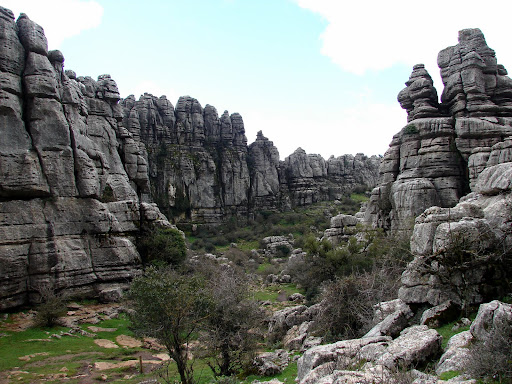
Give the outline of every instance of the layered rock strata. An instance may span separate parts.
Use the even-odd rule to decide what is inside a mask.
[[[22,13],[16,23],[12,11],[0,7],[0,99],[0,253],[0,310],[35,301],[39,290],[46,288],[61,292],[90,295],[117,284],[125,284],[139,271],[140,257],[134,245],[134,236],[138,233],[140,225],[150,221],[170,225],[155,206],[148,203],[149,184],[145,149],[122,124],[122,110],[118,104],[119,94],[116,83],[107,74],[97,79],[77,77],[75,73],[63,70],[64,57],[60,51],[49,51],[43,29]]]
[[[394,137],[380,165],[378,186],[372,191],[371,199],[365,214],[365,222],[377,226],[396,230],[411,229],[415,217],[431,206],[454,207],[461,197],[474,190],[478,176],[485,168],[494,145],[501,143],[512,134],[512,82],[503,66],[497,64],[495,52],[488,47],[482,33],[478,28],[459,31],[459,44],[440,51],[438,61],[444,86],[440,104],[430,75],[421,64],[415,66],[405,88],[398,94],[398,100],[408,115],[408,124]]]
[[[450,300],[462,307],[478,304],[490,299],[503,296],[509,289],[509,281],[512,271],[510,267],[512,239],[512,164],[510,156],[512,152],[512,139],[493,145],[486,166],[475,181],[474,192],[464,197],[454,208],[443,208],[435,206],[428,209],[416,219],[411,240],[411,250],[415,257],[403,274],[399,297],[408,304],[435,306]]]
[[[275,211],[339,198],[356,188],[367,189],[376,185],[379,156],[367,157],[362,154],[332,157],[326,161],[319,155],[308,154],[300,148],[283,161],[279,161],[279,152],[272,142],[259,131],[255,142],[248,146],[242,117],[238,113],[230,114],[226,111],[219,117],[216,108],[208,104],[203,108],[197,100],[187,96],[179,98],[176,108],[163,96],[159,98],[146,93],[137,101],[132,95],[122,101],[123,122],[133,136],[142,140],[147,147],[152,194],[161,209],[176,220],[216,224],[232,216],[246,216],[262,210]]]

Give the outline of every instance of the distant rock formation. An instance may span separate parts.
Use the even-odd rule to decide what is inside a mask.
[[[12,11],[0,7],[0,101],[0,310],[34,301],[37,297],[37,290],[46,287],[58,291],[86,295],[96,294],[117,284],[126,284],[139,271],[140,259],[133,241],[141,225],[150,221],[170,225],[156,207],[148,203],[149,183],[145,148],[122,125],[122,111],[118,104],[119,94],[116,84],[107,74],[95,81],[90,78],[79,78],[71,71],[63,71],[64,57],[60,51],[48,51],[46,38],[41,27],[22,13],[16,23]]]
[[[373,190],[364,218],[366,223],[393,230],[412,229],[414,218],[433,205],[446,208],[455,206],[461,197],[474,190],[478,176],[486,168],[491,157],[492,149],[512,134],[512,82],[503,66],[498,65],[494,51],[487,46],[482,32],[478,29],[467,29],[459,32],[459,44],[439,52],[438,61],[444,86],[440,105],[437,100],[437,94],[430,76],[422,64],[416,65],[404,89],[398,94],[398,100],[408,115],[408,124],[394,137],[380,165],[378,186]]]
[[[196,99],[186,96],[179,98],[176,108],[163,96],[159,98],[146,93],[136,101],[133,95],[121,101],[123,109],[123,123],[135,138],[140,138],[147,148],[152,195],[162,211],[177,221],[217,224],[232,216],[245,217],[263,210],[277,211],[295,206],[302,206],[321,201],[338,199],[357,188],[369,189],[376,185],[380,156],[368,157],[362,154],[333,157],[326,161],[319,155],[308,154],[300,148],[283,161],[279,161],[279,152],[272,142],[259,131],[254,143],[248,146],[242,117],[239,113],[229,114],[227,110],[219,117],[217,110],[212,105],[206,105],[204,109]]]

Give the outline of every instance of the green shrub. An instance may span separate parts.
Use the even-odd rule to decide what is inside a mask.
[[[415,134],[419,133],[418,129],[417,128],[413,123],[409,124],[403,128],[403,133],[406,134]]]
[[[34,326],[39,327],[52,327],[56,325],[58,318],[66,314],[67,310],[65,302],[61,296],[57,294],[48,286],[44,286],[38,289],[40,296],[41,303],[37,307],[37,311],[34,320]]]
[[[186,254],[186,247],[184,238],[179,230],[172,228],[167,228],[163,229],[159,228],[141,237],[138,242],[138,249],[145,263],[162,263],[176,266],[181,264],[185,260]]]
[[[151,267],[146,270],[144,275],[134,278],[127,296],[127,305],[131,310],[129,314],[133,331],[139,336],[155,337],[165,347],[176,364],[182,383],[187,384],[194,384],[193,373],[193,362],[189,360],[188,345],[194,335],[201,327],[211,308],[211,300],[203,279],[197,276],[189,275],[181,275],[177,272],[169,268],[158,269]]]
[[[281,258],[286,257],[290,255],[291,251],[289,247],[283,244],[276,246],[276,257]]]

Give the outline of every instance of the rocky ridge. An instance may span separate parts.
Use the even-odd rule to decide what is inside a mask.
[[[488,167],[509,159],[491,157],[491,152],[502,146],[506,146],[506,140],[512,133],[512,82],[503,66],[497,63],[495,52],[487,46],[484,36],[479,29],[467,29],[459,32],[459,43],[440,52],[438,58],[444,89],[439,103],[432,79],[422,64],[416,65],[404,89],[398,94],[398,100],[408,115],[408,124],[394,137],[380,165],[378,186],[373,190],[364,221],[372,225],[394,230],[411,229],[414,218],[431,206],[447,208],[454,207],[461,197],[476,190],[477,177]]]
[[[37,291],[45,287],[69,293],[91,295],[120,284],[125,285],[139,271],[140,257],[134,245],[134,238],[141,226],[150,223],[170,225],[155,205],[149,203],[149,184],[145,149],[122,124],[122,111],[118,105],[119,95],[116,83],[106,74],[95,81],[88,77],[76,77],[75,73],[63,70],[64,57],[60,51],[49,51],[43,29],[22,13],[15,23],[12,11],[0,7],[0,92],[2,103],[0,114],[0,250],[0,310],[34,301],[38,298]]]
[[[376,156],[368,157],[362,154],[332,157],[326,161],[319,155],[307,154],[301,147],[283,161],[279,161],[279,152],[272,142],[259,131],[254,143],[248,146],[243,120],[240,114],[224,111],[220,117],[215,107],[207,104],[204,109],[196,99],[186,96],[179,98],[176,108],[163,96],[159,98],[145,93],[137,102],[133,94],[120,102],[123,108],[123,123],[133,135],[144,143],[148,151],[149,172],[152,195],[163,212],[179,221],[217,224],[232,216],[243,217],[262,210],[275,211],[340,198],[355,189],[369,189],[377,183],[377,170],[380,158]]]

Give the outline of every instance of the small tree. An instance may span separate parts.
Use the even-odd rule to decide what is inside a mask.
[[[129,304],[131,308],[130,317],[134,331],[137,335],[154,337],[165,346],[169,353],[176,363],[182,383],[187,384],[193,384],[193,366],[188,360],[188,346],[192,336],[199,328],[207,316],[210,305],[210,300],[204,285],[204,281],[197,276],[181,275],[170,268],[158,269],[152,267],[147,269],[144,275],[134,279],[128,295]]]
[[[252,361],[256,347],[256,339],[257,335],[253,330],[261,324],[262,315],[256,302],[249,299],[247,284],[242,275],[237,274],[233,268],[221,268],[212,265],[215,270],[210,275],[209,285],[212,299],[212,310],[205,323],[205,332],[201,339],[205,346],[205,356],[208,360],[208,364],[215,377],[236,375]]]

